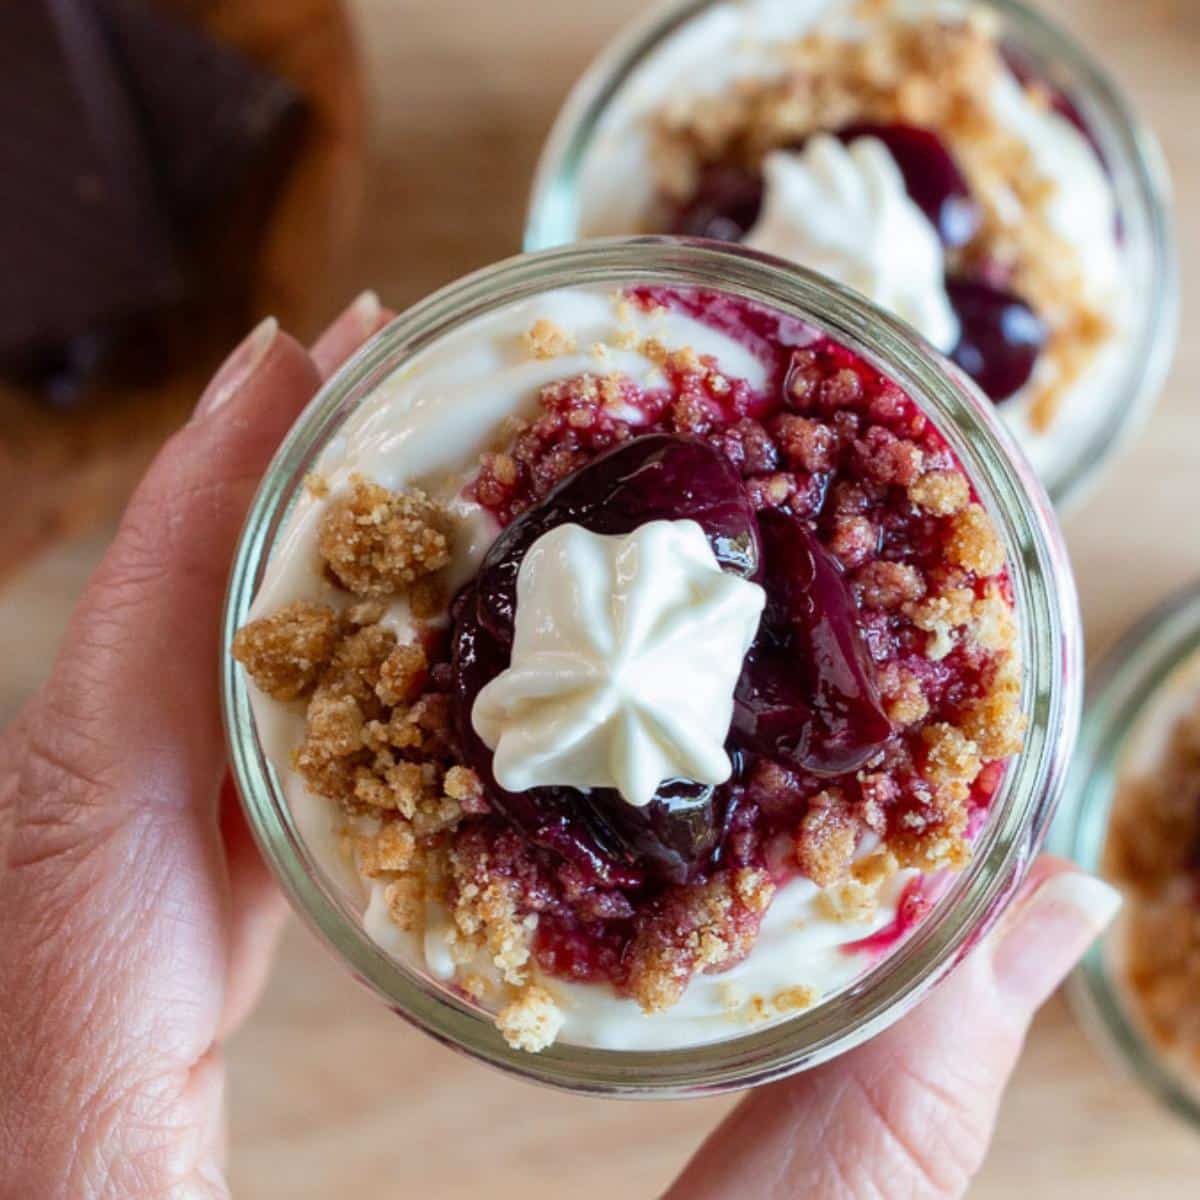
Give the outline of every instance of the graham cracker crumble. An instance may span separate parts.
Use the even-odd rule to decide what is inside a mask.
[[[970,502],[970,491],[966,481],[958,472],[943,470],[933,470],[922,475],[908,487],[908,495],[914,504],[937,516],[950,516],[962,510]]]
[[[733,965],[749,953],[762,914],[767,910],[776,889],[769,876],[763,871],[745,868],[718,872],[703,884],[669,890],[659,901],[656,912],[641,925],[630,945],[628,991],[647,1014],[669,1009],[679,1000],[690,978],[696,973],[718,971]]]
[[[331,661],[338,643],[340,623],[337,613],[331,607],[297,600],[278,612],[238,630],[233,643],[232,655],[250,671],[257,686],[274,699],[288,702],[312,690]]]
[[[451,846],[448,853],[450,887],[448,896],[454,927],[452,946],[464,945],[467,961],[479,945],[484,945],[492,962],[509,984],[525,984],[533,934],[537,925],[537,915],[520,913],[521,892],[516,880],[503,877],[489,870],[489,858],[486,844],[467,835]]]
[[[795,833],[795,857],[800,870],[822,888],[831,885],[844,877],[853,861],[859,838],[860,824],[848,807],[840,790],[821,791],[810,800],[808,808]]]
[[[818,27],[783,49],[784,71],[767,78],[744,78],[718,93],[675,98],[655,114],[651,124],[652,164],[663,211],[682,206],[695,194],[703,169],[724,163],[755,170],[771,149],[795,147],[809,135],[858,123],[899,123],[929,128],[950,146],[984,215],[980,229],[968,244],[950,254],[949,269],[973,267],[994,277],[999,269],[1046,324],[1049,333],[1029,395],[1029,423],[1039,432],[1051,427],[1065,392],[1077,381],[1114,333],[1109,317],[1089,298],[1077,249],[1057,231],[1050,217],[1056,187],[1040,170],[1028,146],[993,114],[988,91],[999,73],[1009,70],[987,14],[970,13],[965,21],[944,22],[935,16],[913,19],[898,14],[894,0],[874,0],[859,6],[865,36],[849,37]],[[1036,103],[1046,90],[1035,82],[1023,86]],[[663,213],[650,214],[650,232],[663,225]]]
[[[576,341],[573,335],[564,330],[554,322],[546,318],[540,318],[523,336],[523,341],[527,349],[534,358],[547,359],[573,352],[576,347]]]
[[[1119,781],[1103,862],[1103,875],[1121,887],[1127,899],[1120,925],[1120,957],[1116,962],[1137,1011],[1155,1041],[1179,1057],[1189,1070],[1200,1074],[1200,692],[1170,731],[1162,760],[1153,769]]]
[[[793,1014],[804,1011],[813,1006],[819,998],[818,990],[804,985],[795,985],[768,996],[754,994],[744,1001],[739,998],[727,1006],[732,1018],[741,1024],[756,1025],[780,1016]]]
[[[310,472],[305,476],[304,485],[307,492],[316,499],[325,499],[329,494],[329,485],[327,479],[315,472]]]
[[[395,493],[357,478],[348,496],[332,501],[322,523],[319,546],[326,565],[344,588],[367,599],[353,601],[341,615],[330,606],[298,602],[244,627],[236,636],[233,653],[261,689],[278,700],[306,699],[306,729],[292,762],[312,792],[336,803],[346,826],[348,843],[362,876],[380,882],[391,921],[402,931],[423,934],[429,903],[444,905],[452,918],[446,934],[451,957],[465,965],[482,950],[507,983],[519,989],[497,1017],[497,1025],[514,1046],[533,1051],[552,1042],[562,1018],[548,993],[526,981],[536,914],[519,912],[516,883],[490,873],[483,843],[453,837],[463,817],[487,814],[488,806],[479,776],[456,760],[451,744],[449,697],[433,683],[427,651],[420,642],[402,643],[382,624],[382,598],[419,585],[448,560],[444,516],[419,492]]]
[[[822,892],[817,901],[825,914],[839,922],[856,923],[869,920],[878,910],[880,889],[895,875],[899,865],[891,850],[881,847],[853,863],[848,873]]]
[[[813,1005],[817,998],[817,993],[813,988],[803,985],[797,985],[783,990],[774,995],[772,999],[772,1005],[777,1012],[781,1013],[796,1012],[805,1010]]]
[[[332,501],[321,523],[319,547],[328,569],[345,588],[361,596],[386,596],[399,592],[420,578],[442,568],[450,559],[443,513],[418,489],[396,493],[355,475],[348,493]]]
[[[531,984],[523,988],[511,1002],[501,1009],[496,1018],[496,1026],[511,1047],[529,1052],[539,1052],[553,1043],[561,1029],[563,1018],[561,1010],[549,992],[541,986]]]

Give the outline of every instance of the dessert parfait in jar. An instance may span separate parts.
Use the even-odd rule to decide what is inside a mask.
[[[1073,495],[1135,427],[1161,385],[1175,341],[1176,280],[1165,171],[1158,149],[1103,71],[1069,35],[1023,4],[1006,0],[686,0],[657,8],[600,57],[567,100],[544,152],[530,206],[527,249],[613,234],[660,233],[734,241],[816,270],[863,293],[904,320],[974,379],[1028,454],[1056,505]]]
[[[1047,499],[981,395],[903,324],[827,280],[737,249],[644,238],[523,256],[454,284],[393,322],[331,380],[300,419],[266,477],[239,548],[227,613],[226,712],[238,785],[263,848],[296,905],[361,977],[409,1020],[484,1059],[548,1083],[595,1092],[688,1092],[755,1083],[831,1057],[896,1020],[991,925],[1037,848],[1059,790],[1078,715],[1080,640],[1072,582]]]

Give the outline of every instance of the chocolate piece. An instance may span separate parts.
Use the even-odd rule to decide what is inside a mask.
[[[0,356],[27,363],[48,348],[174,302],[183,289],[134,113],[110,57],[95,7],[84,0],[24,0],[0,6],[0,199]]]
[[[220,212],[241,189],[275,173],[281,156],[292,146],[302,118],[302,97],[289,83],[265,71],[233,49],[215,41],[192,26],[140,0],[98,0],[115,56],[123,69],[168,206],[172,227],[185,238]]]
[[[0,7],[0,209],[0,261],[5,263],[7,292],[0,292],[0,362],[8,374],[59,407],[77,402],[99,375],[120,383],[151,382],[168,366],[164,341],[168,314],[186,310],[194,324],[204,308],[240,320],[259,239],[302,128],[303,100],[293,87],[191,25],[142,0],[25,0]]]

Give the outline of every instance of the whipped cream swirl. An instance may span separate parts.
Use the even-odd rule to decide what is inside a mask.
[[[943,247],[932,224],[907,193],[901,171],[883,142],[869,136],[855,139],[848,147],[828,134],[812,136],[800,152],[774,151],[764,161],[765,192],[761,215],[744,240],[746,245],[813,269],[856,290],[910,324],[938,349],[948,353],[958,339],[958,323],[945,291]]]
[[[569,523],[545,532],[528,550],[518,573],[514,639],[510,666],[480,691],[472,711],[472,725],[493,754],[496,780],[512,792],[540,786],[613,787],[633,806],[648,805],[663,782],[677,777],[715,786],[729,779],[732,767],[724,746],[732,717],[734,688],[766,601],[761,586],[721,570],[701,526],[690,520],[653,520],[626,535],[599,535]]]

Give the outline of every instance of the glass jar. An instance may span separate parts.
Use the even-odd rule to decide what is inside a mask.
[[[1138,301],[1127,316],[1133,327],[1115,351],[1099,401],[1090,395],[1086,420],[1072,435],[1069,451],[1047,460],[1040,470],[1044,485],[1058,510],[1079,499],[1104,466],[1143,424],[1158,395],[1172,359],[1178,331],[1177,251],[1171,222],[1169,176],[1160,148],[1103,68],[1069,34],[1020,0],[972,0],[964,6],[992,11],[999,20],[1002,43],[1024,72],[1057,88],[1077,108],[1106,164],[1114,194],[1122,256],[1122,280]],[[574,87],[560,111],[542,152],[531,193],[524,239],[525,250],[537,250],[585,238],[654,232],[623,221],[641,202],[620,190],[622,216],[599,227],[581,217],[581,180],[590,154],[599,145],[605,157],[605,174],[636,173],[639,164],[623,139],[603,144],[606,123],[623,97],[646,95],[651,58],[665,49],[693,54],[696,41],[741,4],[754,8],[768,28],[774,15],[787,21],[787,10],[817,15],[841,0],[669,0],[655,7],[604,49]],[[715,60],[708,66],[721,87],[734,70]],[[943,9],[957,10],[960,0],[943,1]]]
[[[247,520],[234,563],[223,632],[223,697],[232,763],[248,816],[266,858],[299,912],[358,976],[400,1014],[442,1041],[509,1071],[558,1087],[601,1094],[694,1095],[757,1084],[824,1061],[878,1033],[908,1010],[992,924],[1038,848],[1057,800],[1074,742],[1081,696],[1081,635],[1072,577],[1051,507],[1033,475],[972,385],[898,322],[828,281],[740,249],[666,239],[644,238],[585,245],[513,258],[450,285],[396,319],[335,374],[301,415],[270,466]],[[536,1056],[509,1049],[488,1017],[415,967],[390,957],[363,932],[361,906],[324,870],[302,836],[279,779],[264,755],[245,678],[228,653],[307,474],[348,417],[383,380],[468,322],[548,290],[589,285],[617,288],[648,283],[716,289],[766,305],[803,320],[850,348],[905,389],[939,428],[968,473],[1007,546],[1024,666],[1023,710],[1030,716],[1026,748],[1006,772],[971,862],[905,943],[833,999],[778,1025],[712,1044],[661,1052],[611,1051],[556,1044]]]
[[[1051,837],[1054,850],[1100,875],[1110,819],[1124,756],[1141,729],[1143,718],[1173,684],[1184,685],[1186,693],[1200,691],[1200,584],[1195,584],[1146,616],[1110,652],[1091,679],[1085,720],[1062,808]],[[1113,949],[1120,930],[1119,920],[1113,931],[1093,947],[1071,978],[1067,993],[1080,1020],[1106,1055],[1124,1064],[1149,1091],[1170,1108],[1200,1127],[1200,1083],[1188,1083],[1147,1035],[1131,1011],[1114,970]]]

